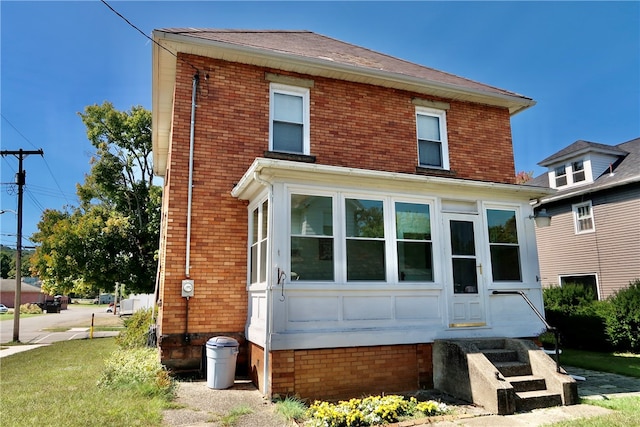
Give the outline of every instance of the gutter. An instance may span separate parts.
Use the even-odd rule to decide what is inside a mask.
[[[544,197],[533,207],[538,207],[545,204],[578,196],[585,194],[588,194],[613,188],[640,182],[640,174],[626,179],[605,184],[596,187],[592,186],[587,186],[568,192],[560,194],[557,193],[548,197]]]

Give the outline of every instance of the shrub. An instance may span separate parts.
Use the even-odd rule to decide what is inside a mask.
[[[37,304],[29,303],[25,304],[20,305],[20,314],[41,314],[43,311]]]
[[[609,298],[610,308],[605,314],[606,331],[612,344],[619,350],[628,350],[634,352],[640,352],[640,279],[636,279],[634,282],[630,282],[628,287],[617,291],[613,296]]]
[[[592,289],[579,284],[574,284],[570,283],[562,286],[555,286],[543,289],[543,296],[545,309],[563,312],[575,312],[584,307],[591,305],[592,302],[597,300],[595,293]]]
[[[156,349],[146,348],[136,348],[132,349],[118,349],[105,362],[105,368],[98,382],[99,387],[114,389],[132,389],[146,396],[152,397],[156,396],[172,398],[175,390],[175,382],[170,376],[168,372],[160,363]]]
[[[131,348],[141,348],[147,346],[149,330],[154,321],[151,309],[142,309],[137,311],[130,317],[125,319],[124,322],[125,329],[116,337],[116,342],[120,348],[124,349]]]

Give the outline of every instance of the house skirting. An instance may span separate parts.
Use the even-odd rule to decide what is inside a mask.
[[[432,344],[421,344],[377,346],[319,349],[270,351],[269,388],[266,393],[270,396],[282,396],[293,395],[310,400],[332,400],[352,398],[367,394],[391,393],[433,388]],[[256,344],[248,342],[250,369],[253,382],[262,390],[264,385],[264,349]]]
[[[239,344],[239,353],[237,359],[237,365],[236,374],[242,376],[247,376],[248,357],[247,342],[244,334],[229,332],[205,332],[207,333],[171,334],[163,334],[158,339],[161,363],[168,369],[177,373],[182,373],[190,371],[206,371],[206,364],[205,347],[208,340],[214,337],[221,336],[231,337],[237,340]]]

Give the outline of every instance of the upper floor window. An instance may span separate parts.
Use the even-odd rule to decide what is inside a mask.
[[[520,252],[517,229],[516,214],[515,210],[487,209],[487,219],[492,273],[494,281],[521,281]]]
[[[576,204],[572,206],[574,217],[575,230],[577,234],[582,233],[595,231],[591,200],[584,203]]]
[[[419,166],[431,168],[436,168],[449,169],[448,149],[445,111],[435,109],[420,107],[416,107],[416,119],[418,146],[418,150]]]
[[[559,187],[567,185],[567,177],[565,165],[562,165],[555,168],[555,179],[556,187]]]
[[[271,83],[270,90],[270,136],[269,149],[272,151],[308,155],[310,151],[309,110],[309,89],[275,83]]]
[[[575,183],[580,182],[585,180],[585,175],[584,164],[582,160],[578,161],[576,161],[571,163],[572,167],[573,181]]]

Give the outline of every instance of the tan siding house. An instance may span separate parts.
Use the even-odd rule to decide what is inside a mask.
[[[531,184],[556,188],[558,193],[539,200],[536,210],[546,209],[553,219],[550,227],[536,229],[542,286],[561,285],[567,283],[581,283],[596,288],[599,299],[605,299],[634,280],[640,278],[640,138],[614,146],[579,141],[544,160],[539,164],[549,168],[549,172],[535,179]]]

